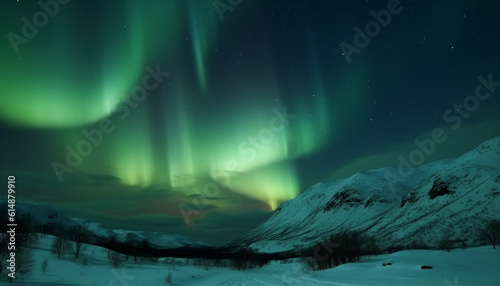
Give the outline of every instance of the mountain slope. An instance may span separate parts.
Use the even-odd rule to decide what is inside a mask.
[[[376,237],[384,247],[408,245],[412,242],[422,242],[434,247],[444,235],[449,235],[451,240],[460,245],[477,245],[477,225],[487,219],[500,218],[500,137],[485,142],[473,150],[455,159],[450,159],[436,162],[416,168],[410,176],[405,177],[397,174],[405,170],[390,168],[383,168],[357,174],[339,181],[318,183],[294,199],[281,205],[270,219],[252,231],[233,242],[231,246],[249,246],[261,252],[280,252],[304,248],[332,234],[347,230],[359,230]]]
[[[16,207],[18,218],[31,213],[31,220],[36,229],[33,231],[42,232],[50,234],[61,235],[61,230],[68,230],[79,225],[85,225],[89,230],[89,243],[106,243],[111,235],[114,234],[117,242],[126,242],[128,237],[133,238],[137,245],[146,240],[151,247],[159,249],[170,249],[186,247],[206,247],[207,244],[200,242],[196,242],[184,236],[176,234],[167,234],[160,232],[121,230],[114,230],[107,228],[100,223],[90,222],[77,218],[69,218],[63,213],[47,205],[39,203],[28,202],[17,200]],[[1,205],[6,204],[4,199],[0,204]]]

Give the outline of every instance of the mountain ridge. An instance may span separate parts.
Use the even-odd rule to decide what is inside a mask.
[[[402,170],[394,168],[381,168],[355,174],[347,178],[329,182],[320,182],[311,187],[292,200],[283,203],[266,222],[229,244],[235,247],[250,247],[260,252],[271,253],[289,251],[305,248],[332,234],[348,230],[357,230],[375,236],[383,247],[400,246],[423,242],[430,247],[436,246],[441,238],[446,235],[450,236],[455,244],[468,245],[477,244],[477,239],[473,233],[478,223],[488,219],[500,217],[500,136],[484,142],[474,149],[456,158],[437,161],[414,168],[411,175],[401,180],[389,180]]]
[[[100,244],[107,243],[112,234],[115,236],[116,242],[121,243],[125,243],[129,237],[134,239],[135,243],[139,245],[142,241],[147,241],[151,247],[158,249],[194,248],[205,247],[211,247],[207,244],[199,241],[194,241],[184,236],[177,234],[167,234],[162,232],[142,231],[138,231],[119,229],[111,229],[98,222],[92,222],[79,218],[71,218],[67,216],[62,212],[45,204],[18,200],[16,203],[17,215],[21,218],[28,214],[32,215],[30,219],[36,232],[41,232],[54,235],[63,236],[66,231],[78,226],[85,226],[89,231],[88,243]],[[6,201],[0,200],[0,204]]]

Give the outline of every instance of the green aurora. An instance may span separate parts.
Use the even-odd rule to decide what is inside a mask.
[[[377,3],[358,2],[350,4],[297,1],[243,1],[225,12],[222,20],[212,1],[151,0],[103,1],[61,1],[56,12],[42,25],[34,26],[34,15],[43,9],[34,1],[5,1],[2,8],[1,79],[0,129],[3,139],[0,149],[3,160],[0,172],[17,174],[25,199],[47,203],[77,215],[105,222],[112,226],[155,229],[186,234],[203,239],[220,229],[212,242],[226,241],[266,218],[282,203],[294,198],[311,185],[329,178],[339,179],[370,168],[397,166],[398,154],[406,154],[414,148],[413,139],[426,137],[433,128],[443,125],[442,112],[474,91],[477,75],[493,74],[493,79],[499,79],[498,40],[489,32],[500,26],[483,2],[403,3],[404,9],[367,47],[352,55],[352,63],[347,63],[339,47],[342,41],[353,42],[354,26],[362,26],[372,19],[368,11],[385,8]],[[498,98],[496,94],[473,115],[429,161],[458,155],[484,140],[498,135]],[[185,225],[178,207],[184,204],[197,211],[189,226]],[[469,21],[485,18],[480,26],[472,26]],[[477,51],[473,43],[488,42]],[[139,91],[148,85],[146,94]]]

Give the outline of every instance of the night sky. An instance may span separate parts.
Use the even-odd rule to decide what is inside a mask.
[[[0,172],[6,181],[8,175],[16,175],[18,199],[48,204],[74,217],[82,217],[115,228],[176,233],[217,245],[226,243],[265,221],[282,202],[292,199],[317,182],[345,178],[357,172],[388,166],[396,167],[418,147],[414,140],[426,141],[436,128],[442,128],[447,139],[426,156],[422,163],[458,156],[486,140],[500,135],[500,1],[494,1],[354,1],[162,0],[110,1],[49,1],[10,0],[1,2],[0,79]],[[376,14],[385,27],[380,26],[372,14]]]

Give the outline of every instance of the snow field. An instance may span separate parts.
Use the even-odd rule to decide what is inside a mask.
[[[79,261],[73,261],[70,254],[59,260],[49,251],[53,236],[48,235],[40,240],[32,250],[35,261],[35,266],[32,272],[24,277],[18,275],[12,285],[104,285],[108,286],[157,285],[320,285],[344,285],[348,286],[369,285],[424,285],[463,286],[467,285],[496,286],[500,285],[500,251],[488,246],[453,250],[449,253],[444,251],[430,250],[410,250],[364,258],[360,262],[346,264],[330,269],[313,272],[306,270],[298,258],[285,263],[276,260],[261,268],[239,271],[225,268],[170,265],[162,263],[163,259],[156,263],[133,264],[133,259],[129,259],[123,267],[113,268],[107,259],[107,249],[87,244]],[[42,274],[41,265],[46,258],[50,262],[46,274]],[[172,282],[167,284],[166,279],[168,273],[172,273]],[[421,269],[422,265],[432,266],[434,269],[425,270]],[[391,266],[382,266],[383,263],[391,263]],[[177,258],[182,264],[186,260]],[[85,257],[86,265],[82,262]]]

